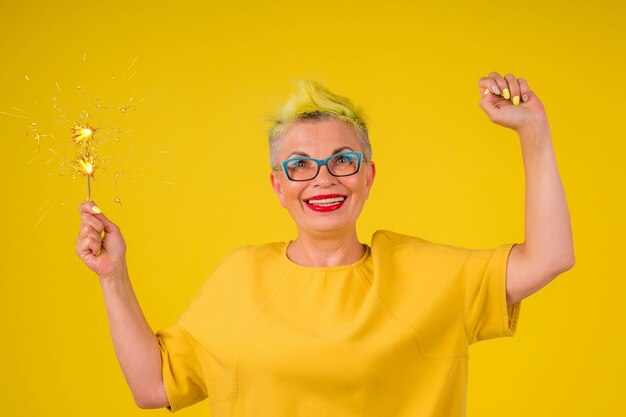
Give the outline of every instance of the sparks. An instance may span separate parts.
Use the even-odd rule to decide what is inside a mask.
[[[77,122],[71,129],[72,137],[76,144],[84,144],[88,145],[97,129],[92,128],[89,124]]]
[[[89,177],[93,177],[97,167],[95,159],[90,155],[79,155],[75,161],[75,174],[81,175]]]
[[[69,84],[73,87],[68,89],[68,82],[63,80],[53,81],[48,113],[52,110],[52,116],[30,113],[15,107],[8,109],[0,108],[0,119],[7,117],[29,120],[26,129],[26,136],[36,148],[27,163],[39,162],[47,172],[47,177],[71,177],[73,182],[77,180],[86,185],[87,202],[91,200],[92,185],[102,182],[106,183],[109,173],[115,173],[114,186],[119,187],[124,172],[113,163],[125,163],[132,153],[126,148],[122,137],[130,133],[131,129],[120,129],[118,124],[122,121],[126,122],[128,114],[136,111],[138,106],[145,101],[146,97],[131,95],[120,101],[117,91],[126,86],[135,77],[136,57],[120,77],[112,76],[104,88],[98,87],[97,96],[90,95],[91,84],[82,82]],[[46,215],[51,206],[57,204],[57,199],[50,199],[43,211],[44,215],[37,221],[38,225]],[[22,80],[29,82],[36,78],[32,74],[22,73]],[[116,205],[122,207],[122,199],[116,195],[114,199]],[[82,62],[87,63],[88,53],[82,53]]]
[[[81,175],[87,177],[87,201],[91,201],[91,179],[94,175],[97,166],[95,158],[88,153],[78,155],[75,161],[75,175]]]

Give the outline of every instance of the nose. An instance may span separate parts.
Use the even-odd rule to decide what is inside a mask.
[[[325,165],[321,167],[320,166],[320,170],[318,174],[314,179],[314,180],[316,184],[321,186],[326,187],[335,183],[336,183],[336,177],[332,175],[329,171],[327,166]]]

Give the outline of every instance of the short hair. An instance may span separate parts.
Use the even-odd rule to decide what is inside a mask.
[[[310,80],[294,80],[296,89],[269,120],[272,124],[268,131],[270,154],[270,162],[272,169],[277,169],[278,163],[278,147],[281,137],[289,127],[300,121],[306,121],[339,120],[347,123],[354,128],[358,139],[364,150],[364,157],[366,161],[371,161],[372,153],[364,111],[361,107],[355,107],[350,99],[333,93],[327,89],[323,82]]]

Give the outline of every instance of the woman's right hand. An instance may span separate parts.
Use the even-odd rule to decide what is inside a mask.
[[[126,244],[118,227],[105,217],[93,201],[80,203],[79,210],[81,217],[80,228],[76,243],[76,252],[86,265],[98,275],[101,280],[112,279],[126,272]]]

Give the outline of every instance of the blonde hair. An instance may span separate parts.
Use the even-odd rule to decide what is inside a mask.
[[[371,161],[372,153],[364,112],[362,108],[354,106],[350,99],[333,93],[327,89],[323,82],[310,80],[294,80],[296,89],[287,100],[277,111],[273,117],[267,118],[272,124],[268,131],[270,154],[270,162],[272,169],[276,169],[278,165],[278,151],[280,138],[292,124],[301,121],[319,121],[332,119],[344,121],[353,127],[364,150],[364,160]]]

